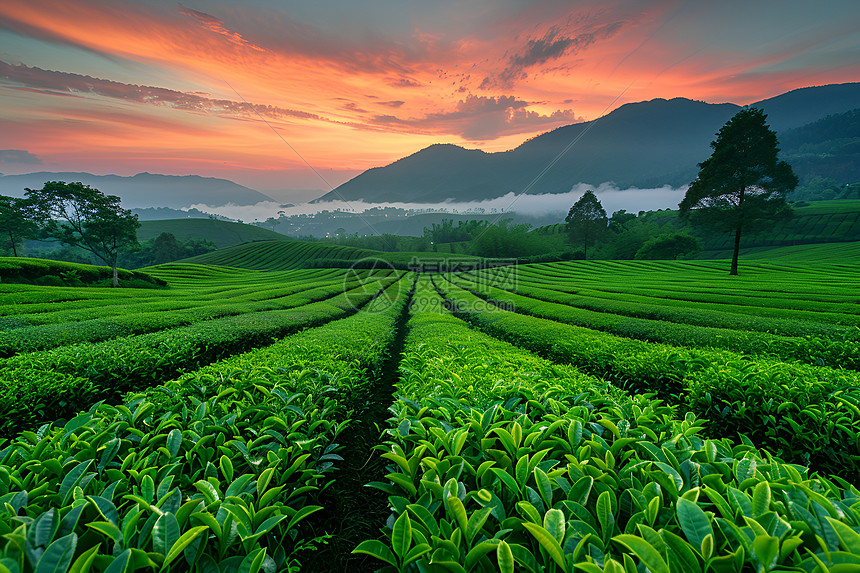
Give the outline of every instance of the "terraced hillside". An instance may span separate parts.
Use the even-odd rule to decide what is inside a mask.
[[[856,261],[860,260],[860,240],[850,242],[836,242],[804,244],[790,247],[755,247],[741,250],[742,258],[747,259],[763,259],[771,261],[776,260],[787,262],[819,262],[823,260],[835,260]]]
[[[185,219],[176,219],[141,221],[141,225],[137,232],[138,238],[141,242],[152,239],[165,232],[173,234],[180,241],[186,241],[192,239],[205,239],[213,242],[217,248],[222,249],[248,242],[280,240],[287,241],[292,239],[271,230],[251,225],[218,220],[189,218]]]
[[[785,246],[833,242],[860,241],[860,200],[816,201],[804,207],[797,208],[793,217],[788,220],[778,222],[767,229],[745,237],[744,244],[745,248]],[[727,236],[709,239],[704,247],[706,258],[726,258],[731,246],[731,237]]]
[[[261,241],[227,248],[187,259],[183,262],[195,264],[223,266],[257,270],[288,270],[302,268],[313,261],[325,260],[354,261],[372,255],[374,251],[342,246],[300,241],[277,242],[273,241]]]
[[[364,259],[366,264],[370,266],[376,264],[401,269],[408,269],[419,261],[427,261],[431,259],[446,260],[457,260],[474,262],[476,258],[463,255],[400,252],[391,253],[323,243],[296,241],[281,242],[261,241],[220,250],[183,260],[187,263],[223,266],[259,270],[286,270],[302,268],[338,267],[349,267]]]
[[[747,262],[740,277],[728,277],[718,262],[584,261],[441,273],[327,268],[278,271],[183,263],[152,267],[148,272],[170,283],[167,289],[99,289],[0,284],[0,565],[11,571],[451,571],[500,572],[851,571],[860,568],[860,304],[860,262],[839,259],[828,262]]]

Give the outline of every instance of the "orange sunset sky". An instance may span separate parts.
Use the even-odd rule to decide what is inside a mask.
[[[860,2],[760,1],[421,1],[397,0],[292,2],[260,0],[239,3],[207,0],[160,1],[2,0],[0,10],[0,172],[75,171],[129,175],[142,171],[225,177],[283,200],[308,198],[328,189],[289,146],[293,147],[333,186],[366,169],[388,163],[434,143],[445,142],[488,151],[507,150],[535,135],[572,122],[593,119],[625,103],[664,96],[746,104],[800,87],[860,80]]]

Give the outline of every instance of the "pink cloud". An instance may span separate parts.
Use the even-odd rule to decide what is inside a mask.
[[[470,94],[464,99],[459,101],[454,110],[445,112],[434,112],[418,118],[400,118],[390,115],[378,115],[373,119],[373,123],[395,129],[408,129],[426,133],[456,133],[465,139],[471,141],[484,141],[491,140],[507,135],[534,131],[536,129],[545,129],[579,121],[572,110],[557,110],[548,115],[528,110],[529,103],[511,96],[487,97]]]

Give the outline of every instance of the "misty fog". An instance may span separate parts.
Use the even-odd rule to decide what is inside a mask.
[[[517,196],[512,193],[494,199],[467,202],[419,203],[392,202],[388,203],[369,203],[362,201],[334,201],[314,204],[306,203],[283,208],[278,202],[261,202],[253,205],[239,206],[230,204],[222,206],[209,206],[205,204],[195,204],[188,207],[246,222],[262,221],[270,217],[289,216],[304,214],[310,215],[324,211],[335,211],[339,210],[359,213],[370,209],[390,207],[415,211],[440,212],[463,214],[475,213],[486,214],[506,212],[514,212],[527,216],[544,216],[557,214],[561,223],[572,205],[589,189],[594,189],[608,215],[620,209],[635,213],[642,210],[677,209],[687,187],[674,188],[669,186],[648,189],[632,188],[621,189],[609,182],[596,186],[579,183],[566,193],[556,194],[524,195]]]

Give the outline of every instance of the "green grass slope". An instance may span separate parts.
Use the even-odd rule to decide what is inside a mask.
[[[222,266],[261,270],[288,270],[302,268],[346,268],[354,265],[361,268],[388,266],[399,269],[408,270],[416,264],[422,264],[426,268],[442,266],[452,262],[457,262],[474,264],[477,258],[464,255],[444,253],[420,253],[404,252],[394,253],[314,242],[294,241],[261,241],[227,248],[182,260],[181,263]]]
[[[25,284],[47,286],[68,286],[72,287],[91,286],[111,287],[113,270],[109,267],[33,258],[11,257],[0,257],[0,283]],[[152,288],[165,286],[164,281],[143,272],[118,269],[119,286],[142,288]]]
[[[297,241],[261,241],[234,246],[183,260],[182,263],[189,263],[261,270],[287,270],[315,266],[311,261],[329,260],[336,261],[354,261],[374,254],[374,251],[336,245]]]
[[[755,247],[741,250],[740,258],[745,259],[757,259],[776,260],[790,262],[805,262],[830,261],[840,260],[855,263],[860,262],[860,241],[810,244],[801,244],[793,246],[779,247]],[[731,257],[731,250],[711,251],[705,253],[709,259],[726,259]]]
[[[742,238],[742,244],[745,248],[760,247],[792,246],[803,244],[856,241],[860,240],[860,200],[817,201],[808,206],[795,209],[794,215],[791,219],[780,221],[766,229],[757,233],[748,234]],[[728,249],[732,247],[733,238],[729,233],[705,240],[704,251]]]
[[[138,230],[138,239],[142,242],[156,237],[163,232],[171,233],[180,241],[185,241],[191,239],[206,239],[211,241],[220,249],[254,241],[290,241],[288,237],[270,230],[251,225],[211,219],[176,219],[145,221],[141,221],[141,226]]]

